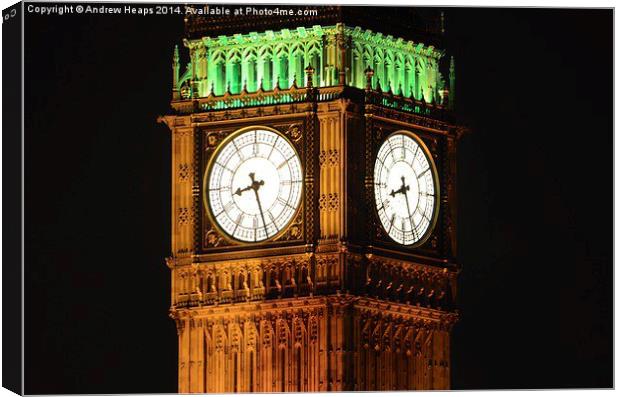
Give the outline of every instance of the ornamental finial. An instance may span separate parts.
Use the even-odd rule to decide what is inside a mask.
[[[315,70],[310,63],[305,69],[305,70],[307,77],[307,85],[306,83],[307,88],[312,88],[313,84],[313,77]]]
[[[173,63],[174,65],[178,65],[179,63],[179,58],[180,60],[178,45],[175,45],[173,55]]]
[[[368,65],[364,72],[366,77],[366,88],[367,90],[371,90],[372,88],[372,79],[374,75],[374,70],[369,66]]]

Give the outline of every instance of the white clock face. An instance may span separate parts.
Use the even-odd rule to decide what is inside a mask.
[[[273,131],[262,129],[255,129],[240,133],[226,143],[217,152],[206,177],[206,196],[212,216],[222,230],[234,239],[246,242],[257,242],[266,240],[278,234],[292,219],[300,205],[302,185],[302,172],[300,159],[292,145],[284,138]]]
[[[375,199],[378,215],[383,227],[389,236],[399,244],[411,245],[423,240],[433,223],[437,194],[434,168],[424,148],[413,138],[409,134],[397,133],[390,136],[380,147],[375,164],[374,173],[374,183]]]

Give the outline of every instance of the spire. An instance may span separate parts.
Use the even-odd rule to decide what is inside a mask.
[[[179,55],[178,45],[175,46],[173,53],[173,58],[172,67],[173,71],[172,82],[172,99],[177,100],[181,99],[179,83],[180,58]]]
[[[280,75],[278,75],[276,79],[276,83],[274,89],[273,87],[273,91],[279,91],[280,89],[280,85],[279,80],[280,82]]]
[[[371,90],[372,88],[372,79],[374,75],[374,70],[369,66],[368,65],[364,72],[366,77],[366,90]]]
[[[450,109],[454,109],[455,89],[455,61],[453,56],[451,56],[450,60],[449,79],[449,83],[448,104],[448,108]]]
[[[178,65],[179,63],[179,52],[178,45],[175,45],[173,56],[173,65]]]
[[[309,64],[305,69],[305,70],[307,77],[307,82],[306,87],[308,88],[312,88],[313,84],[313,76],[315,71],[311,64]]]
[[[260,92],[264,92],[263,82],[263,78],[261,77],[260,79],[259,86],[257,91]]]
[[[297,78],[295,74],[293,77],[293,81],[291,87],[292,89],[296,89],[298,88],[297,83]]]

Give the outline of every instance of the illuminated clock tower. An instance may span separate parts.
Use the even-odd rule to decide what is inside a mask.
[[[458,267],[456,263],[456,143],[461,131],[453,122],[454,63],[440,47],[444,15],[432,9],[341,7],[291,7],[296,15],[187,17],[185,45],[190,59],[184,63],[175,47],[172,65],[172,113],[161,118],[172,131],[172,253],[166,262],[171,271],[171,316],[178,326],[178,392],[262,392],[398,390],[450,389],[450,334],[457,317],[455,302]]]

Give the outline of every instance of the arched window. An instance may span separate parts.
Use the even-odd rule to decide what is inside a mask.
[[[246,70],[245,81],[247,88],[248,92],[254,92],[258,89],[257,76],[257,66],[256,59],[252,57],[247,60],[246,65]]]
[[[264,90],[271,90],[273,87],[273,78],[272,80],[273,72],[273,65],[271,57],[267,56],[268,57],[263,58],[263,64],[262,85]]]
[[[310,54],[310,58],[309,63],[312,67],[314,69],[313,82],[313,86],[319,86],[320,84],[321,75],[320,54],[319,50],[317,49]],[[307,86],[307,82],[305,82],[306,84]]]
[[[279,78],[279,85],[281,89],[286,89],[290,87],[288,83],[289,79],[289,62],[287,54],[281,54],[278,58],[278,64],[276,70],[276,74],[275,78]]]
[[[226,87],[226,71],[225,62],[222,60],[217,63],[215,67],[215,78],[213,82],[214,90],[216,95],[223,95],[225,91]]]

